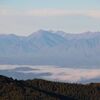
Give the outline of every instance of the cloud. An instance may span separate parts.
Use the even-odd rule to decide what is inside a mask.
[[[0,16],[36,16],[41,17],[56,16],[85,16],[93,18],[100,18],[100,11],[96,10],[80,11],[82,10],[72,10],[58,9],[33,9],[25,11],[26,10],[22,11],[17,10],[13,9],[15,10],[11,9],[8,8],[6,9],[1,8],[0,11]]]
[[[76,15],[80,13],[77,11],[68,11],[60,9],[34,9],[26,13],[31,16],[63,16]]]
[[[100,18],[100,11],[92,10],[93,11],[89,11],[87,14],[87,16],[89,16],[95,18]]]
[[[20,15],[22,13],[19,11],[7,8],[0,8],[0,16],[14,16],[12,15],[16,16],[14,15]]]
[[[18,66],[20,65],[0,65],[0,69],[1,71],[4,70],[10,70],[15,68],[19,68],[19,67],[23,68],[27,67],[28,69],[28,67],[33,69],[37,69],[38,70],[26,71],[26,72],[24,71],[25,74],[30,73],[34,75],[34,73],[38,75],[41,75],[41,73],[43,74],[48,73],[52,73],[49,75],[47,75],[39,76],[45,79],[49,79],[54,81],[58,81],[71,82],[81,82],[85,80],[85,81],[98,78],[99,76],[100,78],[100,69],[85,69],[79,68],[73,69],[75,68],[68,68],[66,67],[62,68],[64,67],[49,66],[38,66],[22,65]]]
[[[83,11],[77,10],[79,11],[74,10],[70,11],[72,10],[57,9],[32,9],[34,10],[27,11],[23,13],[24,15],[29,16],[41,16],[39,17],[46,16],[85,16],[93,18],[100,18],[100,11],[95,10]]]

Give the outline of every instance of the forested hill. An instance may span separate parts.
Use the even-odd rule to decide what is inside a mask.
[[[39,79],[29,80],[24,81],[22,80],[14,80],[14,79],[3,76],[0,76],[0,100],[100,100],[100,84],[98,83],[93,83],[85,85],[79,84],[60,83],[58,82],[52,82]]]

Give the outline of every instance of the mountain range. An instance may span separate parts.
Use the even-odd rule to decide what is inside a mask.
[[[35,32],[28,36],[18,36],[13,34],[5,35],[4,34],[0,35],[0,64],[19,64],[38,65],[52,65],[68,67],[89,66],[95,66],[95,67],[100,65],[100,32],[86,32],[79,34],[74,34],[66,33],[62,31],[58,31],[56,32],[50,31],[40,30],[36,32]]]

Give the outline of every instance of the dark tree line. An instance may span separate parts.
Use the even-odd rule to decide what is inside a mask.
[[[100,100],[100,84],[98,83],[93,83],[85,85],[81,84],[74,84],[66,83],[52,82],[39,79],[29,80],[24,81],[22,80],[14,80],[14,79],[3,76],[0,76],[0,100]]]

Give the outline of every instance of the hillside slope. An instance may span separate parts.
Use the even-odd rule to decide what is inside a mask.
[[[0,76],[0,100],[100,100],[100,84],[94,83],[85,85],[79,84],[60,83],[58,82],[52,82],[39,79],[37,80],[38,79],[23,81],[24,80],[17,81],[19,80],[13,80],[12,78],[8,78],[3,76]]]

